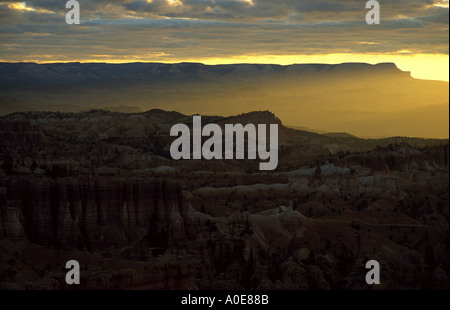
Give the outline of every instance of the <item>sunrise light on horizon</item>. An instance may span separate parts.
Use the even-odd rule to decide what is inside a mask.
[[[67,62],[105,62],[109,63],[154,62],[166,63],[197,62],[206,64],[267,63],[284,65],[304,63],[323,63],[366,62],[372,64],[387,62],[395,63],[402,71],[410,71],[413,78],[449,81],[448,30],[448,0],[437,0],[427,3],[419,1],[409,1],[407,6],[401,3],[381,3],[381,25],[367,25],[364,19],[366,12],[364,2],[341,0],[320,3],[310,0],[273,2],[262,0],[201,1],[169,0],[140,1],[121,0],[110,3],[84,0],[81,4],[81,25],[67,25],[64,20],[67,10],[62,2],[56,1],[0,1],[0,62],[31,62],[44,63]]]

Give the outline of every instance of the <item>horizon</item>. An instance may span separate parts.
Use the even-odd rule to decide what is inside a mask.
[[[68,64],[72,63],[87,64],[135,64],[139,63],[148,64],[199,64],[207,66],[234,65],[271,65],[280,66],[303,65],[329,65],[352,64],[366,64],[370,65],[389,64],[393,64],[401,71],[410,73],[412,78],[425,80],[436,81],[449,82],[449,73],[448,75],[449,66],[447,65],[443,68],[447,70],[447,74],[442,74],[436,77],[426,72],[421,72],[419,73],[411,71],[408,66],[399,66],[396,62],[392,61],[369,62],[361,61],[328,62],[300,62],[288,63],[278,62],[280,63],[272,62],[225,62],[227,61],[219,62],[183,61],[168,62],[162,61],[118,61],[85,60],[85,61],[78,60],[70,61],[57,61],[59,60],[51,61],[6,61],[0,60],[0,63],[12,63],[17,64],[21,63],[28,64],[26,63],[35,64]]]
[[[124,77],[112,86],[114,90],[91,89],[93,96],[79,97],[80,91],[73,93],[66,89],[64,95],[56,94],[47,98],[42,94],[5,90],[2,111],[30,109],[60,109],[64,111],[76,111],[83,107],[97,108],[119,105],[136,106],[143,110],[152,107],[173,109],[183,113],[215,111],[222,115],[229,115],[258,108],[269,108],[287,123],[333,132],[343,131],[359,136],[385,136],[392,133],[410,136],[448,136],[448,130],[440,127],[448,123],[449,42],[449,0],[433,0],[426,2],[415,0],[405,3],[380,3],[380,24],[370,24],[367,19],[366,1],[340,0],[321,2],[310,0],[287,1],[246,0],[121,0],[106,3],[90,0],[79,1],[79,24],[71,24],[66,20],[72,10],[57,0],[41,1],[36,0],[7,2],[0,0],[0,61],[11,63],[61,64],[76,63],[128,64],[135,63],[169,64],[194,63],[207,66],[230,65],[272,65],[276,66],[361,64],[374,65],[386,63],[393,64],[391,71],[410,78],[410,86],[402,82],[393,88],[382,76],[366,85],[356,85],[361,81],[354,79],[346,87],[348,94],[344,95],[339,85],[327,85],[325,80],[314,80],[314,90],[308,85],[294,84],[273,80],[265,86],[261,84],[251,90],[238,95],[243,85],[238,84],[206,90],[203,85],[196,83],[197,91],[179,90],[177,94],[164,89],[172,86],[173,80],[164,80],[165,88],[153,92],[144,85],[146,81],[130,76]],[[28,74],[35,81],[51,77],[39,69]],[[27,89],[27,80],[18,78],[17,89]],[[70,75],[70,67],[64,72],[55,71],[56,76]],[[248,72],[235,72],[237,79],[244,79]],[[9,86],[9,73],[4,73],[2,82]],[[110,80],[108,76],[94,72],[94,76]],[[327,95],[321,90],[327,90],[335,93]],[[252,86],[252,81],[248,80],[244,86]],[[276,106],[280,100],[286,103]],[[206,76],[202,83],[209,82]]]
[[[109,3],[87,0],[80,3],[80,25],[66,25],[65,17],[69,10],[59,1],[0,1],[0,16],[1,24],[0,61],[48,63],[61,62],[96,62],[115,63],[148,62],[166,63],[197,62],[205,64],[258,63],[286,65],[290,64],[363,62],[367,63],[394,62],[402,71],[410,71],[412,76],[419,79],[449,81],[449,43],[448,39],[449,9],[449,0],[434,0],[426,2],[416,0],[406,3],[380,3],[380,24],[368,25],[365,18],[368,11],[365,7],[365,1],[338,0],[327,2],[317,2],[309,0],[290,1],[242,0],[217,1],[181,0],[120,0]]]
[[[401,70],[393,62],[374,65],[365,63],[321,64],[299,64],[295,67],[272,64],[240,64],[219,66],[195,63],[193,67],[159,63],[116,64],[98,63],[76,63],[68,63],[31,65],[3,63],[2,85],[7,87],[4,91],[1,112],[26,111],[54,111],[73,112],[100,109],[125,112],[132,111],[140,112],[157,108],[176,111],[188,115],[194,114],[230,116],[251,111],[271,110],[287,125],[305,127],[327,132],[344,132],[363,138],[374,138],[400,136],[430,138],[448,138],[448,82],[412,78],[410,72]],[[44,89],[52,85],[53,95],[48,94]],[[314,72],[313,78],[308,78],[309,72]]]

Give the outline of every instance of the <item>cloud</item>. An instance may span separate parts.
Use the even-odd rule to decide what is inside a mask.
[[[175,1],[157,0],[80,0],[82,24],[70,26],[65,23],[65,2],[57,0],[32,0],[28,1],[0,1],[0,59],[8,61],[35,60],[71,60],[96,59],[102,55],[110,55],[102,59],[137,59],[157,61],[174,61],[186,59],[199,59],[245,55],[304,55],[338,53],[394,53],[407,50],[413,53],[448,53],[448,8],[442,6],[441,1],[397,0],[381,3],[381,25],[369,25],[365,24],[365,1],[353,0],[322,1],[308,0],[179,0]],[[375,44],[360,44],[360,42],[372,42]]]
[[[448,26],[449,22],[449,10],[448,8],[440,7],[433,7],[428,10],[429,14],[425,16],[417,18],[420,20],[433,23],[438,23],[443,24]]]

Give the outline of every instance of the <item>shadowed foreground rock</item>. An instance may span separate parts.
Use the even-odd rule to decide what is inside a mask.
[[[1,179],[0,193],[1,209],[0,215],[2,246],[6,253],[1,253],[4,257],[10,254],[21,262],[2,261],[2,267],[11,268],[10,276],[17,280],[21,278],[28,280],[19,284],[6,285],[5,288],[59,288],[66,275],[61,268],[68,259],[79,259],[85,280],[80,288],[180,288],[184,289],[195,288],[194,277],[194,266],[189,260],[173,255],[166,255],[158,260],[153,259],[152,251],[164,253],[168,246],[181,246],[187,239],[185,232],[187,223],[196,221],[191,219],[185,223],[184,219],[189,214],[195,215],[195,212],[189,212],[182,196],[180,186],[174,183],[148,179],[67,178],[54,180],[49,178],[31,177]],[[34,278],[40,281],[31,283]]]
[[[347,135],[324,135],[287,128],[270,112],[254,112],[229,118],[204,116],[205,123],[279,123],[279,167],[270,174],[257,169],[259,160],[173,161],[168,152],[171,139],[168,133],[172,124],[181,122],[189,125],[193,118],[176,112],[153,110],[144,113],[129,114],[94,111],[79,113],[15,113],[0,120],[0,287],[6,289],[281,289],[372,289],[365,283],[365,262],[377,259],[381,267],[381,285],[375,288],[390,289],[448,289],[449,269],[449,155],[448,140],[408,138],[362,139]],[[65,284],[65,263],[74,258],[81,263],[81,283],[78,287]]]

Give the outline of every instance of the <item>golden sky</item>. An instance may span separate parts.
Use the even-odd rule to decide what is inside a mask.
[[[150,0],[80,1],[81,11],[81,25],[66,25],[65,20],[65,1],[50,0],[36,1],[0,1],[0,61],[11,62],[137,62],[201,62],[207,64],[250,63],[272,63],[276,64],[364,62],[373,64],[383,62],[394,62],[401,70],[408,71],[416,78],[449,81],[448,0],[427,1],[409,0],[381,1],[381,25],[366,25],[365,20],[365,1],[353,0],[320,1],[312,0]]]

